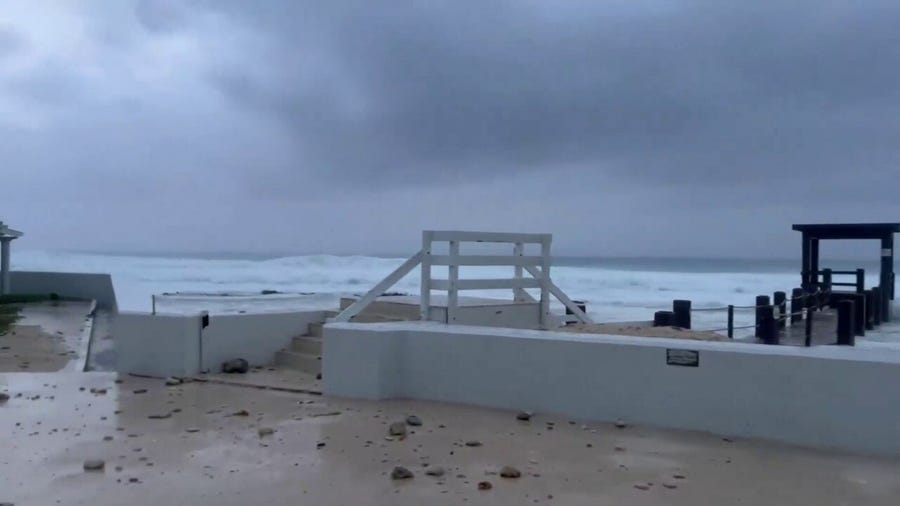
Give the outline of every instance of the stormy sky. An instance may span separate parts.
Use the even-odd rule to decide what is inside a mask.
[[[792,256],[800,249],[791,222],[900,221],[900,3],[895,0],[840,2],[809,1],[465,0],[442,1],[166,0],[0,2],[0,219],[28,233],[16,247],[121,251],[411,253],[425,228],[552,232],[557,253],[583,255]]]

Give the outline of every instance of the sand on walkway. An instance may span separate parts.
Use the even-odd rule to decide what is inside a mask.
[[[14,305],[18,308],[18,320],[7,329],[5,334],[0,335],[0,372],[51,372],[61,370],[77,357],[82,343],[82,328],[85,323],[85,316],[91,308],[90,302],[74,301],[58,301],[21,304]]]
[[[710,341],[733,341],[726,336],[714,332],[689,330],[669,326],[657,327],[639,322],[634,323],[622,323],[574,324],[565,326],[553,330],[563,332],[618,335],[641,337],[655,337]]]
[[[198,382],[166,387],[162,380],[123,377],[120,384],[112,373],[0,374],[0,389],[12,396],[0,409],[0,500],[18,504],[117,505],[189,504],[194,505],[455,505],[462,504],[651,505],[745,504],[810,505],[895,505],[900,493],[900,460],[809,450],[785,445],[690,432],[586,422],[536,412],[530,421],[517,421],[515,412],[420,401],[367,402]],[[407,426],[406,437],[388,437],[388,426],[411,415],[419,416],[422,426]],[[391,480],[393,467],[404,466],[414,474],[409,480]],[[82,469],[87,459],[103,459],[105,470],[90,472]],[[522,473],[520,478],[502,478],[498,473],[502,466],[514,466]],[[426,470],[443,466],[444,476],[428,476]],[[490,490],[478,490],[482,481],[491,482]]]

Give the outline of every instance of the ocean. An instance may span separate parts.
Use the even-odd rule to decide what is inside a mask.
[[[120,310],[151,311],[153,296],[166,293],[199,294],[223,293],[242,294],[237,297],[156,297],[157,311],[180,313],[207,310],[213,313],[248,311],[274,311],[293,308],[335,308],[340,295],[364,293],[406,260],[402,257],[313,255],[269,257],[262,255],[141,255],[17,250],[12,257],[13,270],[89,272],[108,273],[112,275]],[[799,259],[771,260],[679,258],[611,258],[555,257],[551,273],[555,283],[573,299],[585,301],[591,318],[599,322],[651,320],[655,310],[670,309],[673,299],[690,299],[695,308],[752,305],[757,295],[790,290],[799,284]],[[867,286],[877,285],[878,266],[876,261],[841,260],[821,263],[836,270],[867,269]],[[725,310],[693,313],[693,328],[701,330],[714,330],[726,328]],[[511,277],[512,268],[463,268],[460,277]],[[415,294],[419,286],[418,272],[413,272],[391,290]],[[752,311],[737,311],[735,324],[739,326],[752,323]],[[466,292],[471,295],[510,298],[509,291]],[[259,296],[263,290],[278,291],[279,295]],[[441,271],[434,267],[433,276],[440,277]],[[554,304],[555,311],[562,312],[562,305]]]

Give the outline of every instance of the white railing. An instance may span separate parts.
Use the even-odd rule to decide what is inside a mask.
[[[515,302],[537,302],[525,289],[540,289],[540,327],[546,329],[551,328],[554,323],[550,314],[550,295],[556,297],[572,314],[570,319],[584,323],[592,323],[591,319],[554,284],[550,277],[551,258],[550,251],[552,234],[527,234],[451,231],[424,231],[422,237],[422,249],[362,297],[335,317],[332,321],[346,322],[359,313],[417,266],[421,267],[420,318],[427,321],[430,316],[432,290],[447,291],[447,310],[446,323],[455,323],[457,316],[460,290],[512,289]],[[459,266],[509,266],[513,268],[512,278],[474,279],[459,279]],[[464,255],[460,253],[460,244],[467,243],[507,243],[513,246],[512,255]],[[432,279],[431,266],[448,266],[448,277],[444,279]],[[449,254],[432,254],[434,243],[447,242]],[[526,244],[539,244],[540,255],[524,255]],[[532,277],[524,277],[525,271]]]

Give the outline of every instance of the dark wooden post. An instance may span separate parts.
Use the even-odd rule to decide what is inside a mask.
[[[838,316],[837,327],[837,344],[855,346],[855,339],[854,332],[855,324],[854,319],[856,311],[854,306],[855,304],[853,300],[844,299],[838,302],[837,307]]]
[[[811,278],[810,280],[811,286],[818,286],[819,282],[819,238],[810,238],[810,262]]]
[[[778,324],[778,328],[784,328],[786,325],[785,314],[786,316],[786,293],[782,291],[776,291],[773,295],[773,301],[774,305],[778,308],[778,316],[777,320]]]
[[[761,338],[764,344],[775,345],[779,344],[778,330],[774,312],[774,306],[770,305],[762,307],[761,322]]]
[[[727,326],[728,337],[733,339],[734,335],[734,308],[733,304],[728,306],[727,319],[728,319]]]
[[[822,285],[829,289],[831,288],[833,273],[832,269],[828,268],[823,270]]]
[[[802,321],[802,309],[805,305],[803,299],[804,290],[801,288],[795,288],[792,290],[791,305],[790,309],[791,311],[791,323],[793,324]]]
[[[874,325],[880,325],[882,321],[881,319],[882,303],[882,296],[880,286],[872,287],[873,297],[873,321]]]
[[[673,300],[674,326],[686,329],[691,329],[691,300]]]
[[[873,290],[869,289],[864,292],[865,302],[865,326],[866,330],[873,330],[875,325],[874,320],[874,308],[875,298]]]
[[[673,326],[674,314],[670,311],[656,311],[654,314],[654,327],[667,326]]]
[[[802,234],[802,258],[801,285],[804,289],[808,288],[811,279],[810,272],[810,239],[808,233],[804,231]]]
[[[808,310],[806,313],[805,330],[805,346],[810,348],[812,339],[811,340],[812,334],[813,318],[814,312]]]
[[[855,334],[858,336],[865,336],[865,319],[866,311],[865,304],[866,306],[865,294],[858,293],[850,295],[850,300],[854,300],[854,324]]]
[[[755,310],[755,337],[761,338],[763,334],[762,333],[762,318],[764,314],[764,308],[770,304],[769,296],[764,295],[760,295],[756,297]]]
[[[895,291],[893,269],[893,247],[894,245],[893,234],[889,234],[881,239],[881,255],[880,278],[879,284],[881,291],[882,304],[881,309],[881,320],[885,322],[891,321],[891,305],[890,301],[895,298]]]
[[[856,293],[863,293],[865,289],[865,269],[856,269]]]

